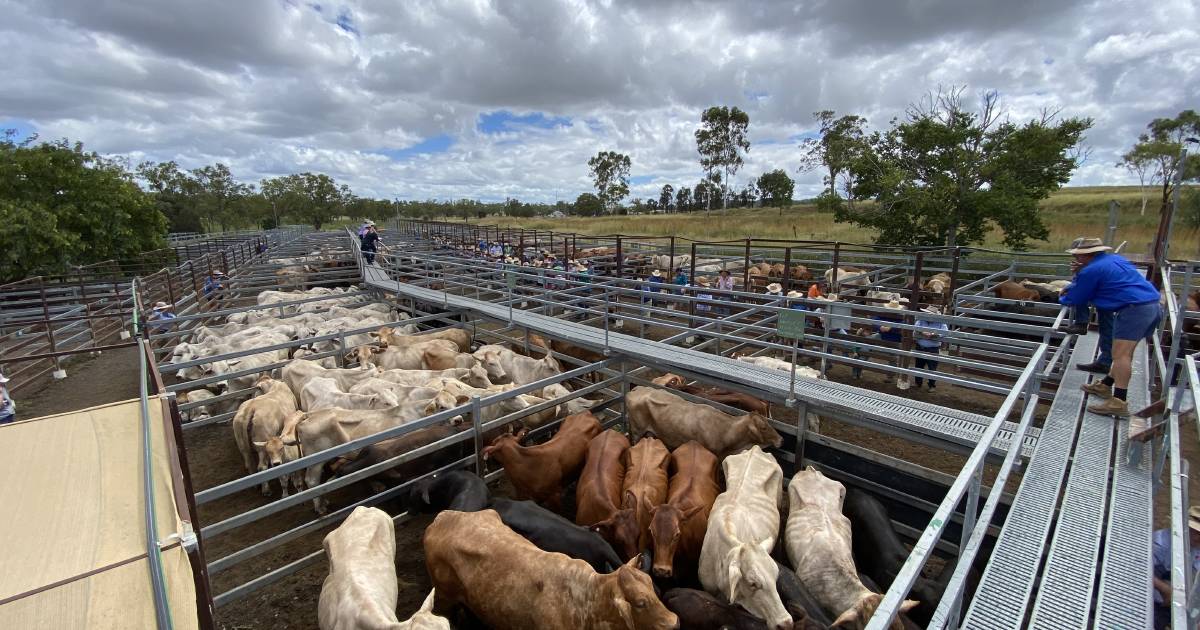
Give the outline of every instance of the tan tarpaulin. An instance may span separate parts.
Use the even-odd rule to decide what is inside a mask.
[[[146,554],[140,411],[136,400],[0,426],[0,554],[0,628],[153,628],[154,606]],[[156,397],[149,405],[153,455],[154,502],[159,540],[166,545],[177,543],[182,524],[173,501],[170,457],[163,437],[162,404]],[[163,552],[164,571],[175,629],[197,628],[193,581],[186,555],[177,545]]]

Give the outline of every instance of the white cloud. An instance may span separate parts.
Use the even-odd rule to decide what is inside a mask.
[[[1128,183],[1128,175],[1111,166],[1151,118],[1173,115],[1199,101],[1200,39],[1183,25],[1196,23],[1197,9],[1190,0],[1088,2],[957,0],[881,3],[864,0],[781,2],[526,0],[449,0],[429,3],[355,0],[328,6],[297,0],[240,3],[184,1],[0,0],[0,48],[6,51],[5,89],[0,91],[0,119],[29,124],[45,138],[68,137],[101,152],[158,160],[176,159],[189,168],[221,160],[247,181],[298,170],[323,170],[365,195],[402,198],[571,199],[589,188],[586,159],[603,149],[630,154],[635,176],[652,178],[633,187],[635,195],[656,197],[663,183],[694,186],[700,177],[693,136],[702,109],[713,104],[737,105],[751,114],[751,148],[736,185],[781,167],[797,178],[797,197],[816,193],[821,175],[799,172],[798,136],[813,130],[812,112],[823,109],[862,114],[879,127],[938,85],[999,90],[1015,119],[1029,118],[1045,107],[1096,119],[1087,139],[1093,155],[1072,183]],[[501,134],[478,130],[479,115],[500,110],[569,119],[564,126],[513,125]],[[378,153],[449,137],[448,150],[396,160]]]

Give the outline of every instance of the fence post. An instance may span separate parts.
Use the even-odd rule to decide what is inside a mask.
[[[948,313],[947,311],[956,289],[960,265],[961,255],[961,247],[954,247],[952,266],[950,278],[950,284],[943,297],[943,312],[950,314],[957,314],[955,313]]]
[[[792,251],[791,247],[786,247],[785,249],[783,279],[783,291],[785,295],[791,291],[791,255]]]
[[[744,267],[743,274],[743,291],[752,292],[752,291],[749,285],[749,277],[750,257],[751,239],[747,238],[745,242]]]
[[[1119,202],[1115,200],[1110,200],[1108,204],[1108,220],[1107,229],[1103,243],[1110,246],[1115,246],[1114,244],[1117,227]]]
[[[482,455],[482,443],[483,437],[482,428],[481,407],[480,398],[477,396],[473,396],[471,402],[471,412],[474,437],[476,465],[476,474],[481,477],[484,477],[485,465]]]
[[[830,295],[838,295],[840,280],[838,271],[840,255],[840,242],[835,242],[832,264],[832,269],[830,285]]]
[[[50,352],[57,352],[56,342],[54,337],[53,324],[50,318],[50,314],[47,302],[47,297],[45,289],[44,279],[39,276],[39,289]],[[55,370],[52,376],[56,379],[60,379],[65,378],[66,374],[61,368],[60,358],[56,355],[52,360]]]
[[[622,240],[621,236],[616,236],[616,277],[619,279],[623,278],[623,257]]]
[[[692,285],[696,286],[697,282],[696,273],[696,243],[692,242],[690,250],[690,261],[689,278]],[[695,316],[695,299],[688,302],[689,310],[689,325],[695,326],[692,320]],[[691,297],[697,297],[694,292]]]

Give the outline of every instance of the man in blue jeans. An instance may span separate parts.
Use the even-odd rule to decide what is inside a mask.
[[[1154,334],[1162,316],[1159,292],[1129,261],[1119,255],[1106,253],[1112,249],[1095,238],[1079,238],[1067,252],[1073,255],[1080,268],[1073,282],[1063,293],[1059,300],[1063,305],[1081,308],[1092,302],[1098,310],[1111,311],[1113,320],[1112,363],[1107,376],[1101,381],[1083,385],[1082,390],[1105,400],[1088,407],[1089,412],[1118,417],[1128,417],[1127,390],[1131,375],[1133,353],[1138,343]]]
[[[1113,312],[1096,308],[1099,339],[1099,355],[1092,363],[1077,365],[1077,369],[1098,374],[1107,374],[1112,364],[1113,319]],[[1086,307],[1075,307],[1074,311],[1073,324],[1064,331],[1069,334],[1086,334],[1090,313],[1090,309]]]

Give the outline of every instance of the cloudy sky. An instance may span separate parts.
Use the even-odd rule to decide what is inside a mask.
[[[364,195],[401,199],[450,198],[569,200],[591,188],[585,161],[602,149],[631,155],[633,194],[653,197],[664,183],[694,185],[701,177],[693,134],[705,106],[733,104],[749,112],[752,147],[738,181],[781,167],[797,178],[797,197],[808,196],[821,186],[819,173],[799,174],[799,142],[813,133],[812,112],[822,109],[861,114],[881,127],[932,88],[965,85],[971,94],[996,89],[1015,120],[1031,117],[1044,106],[1097,121],[1086,142],[1093,151],[1072,184],[1130,183],[1130,178],[1112,165],[1150,119],[1200,107],[1200,10],[1193,0],[1075,2],[1067,0],[743,0],[739,2],[599,0],[519,0],[307,2],[295,0],[0,0],[0,50],[4,50],[0,127],[81,141],[90,149],[140,160],[176,160],[186,167],[225,161],[245,181],[305,170],[326,172]]]

